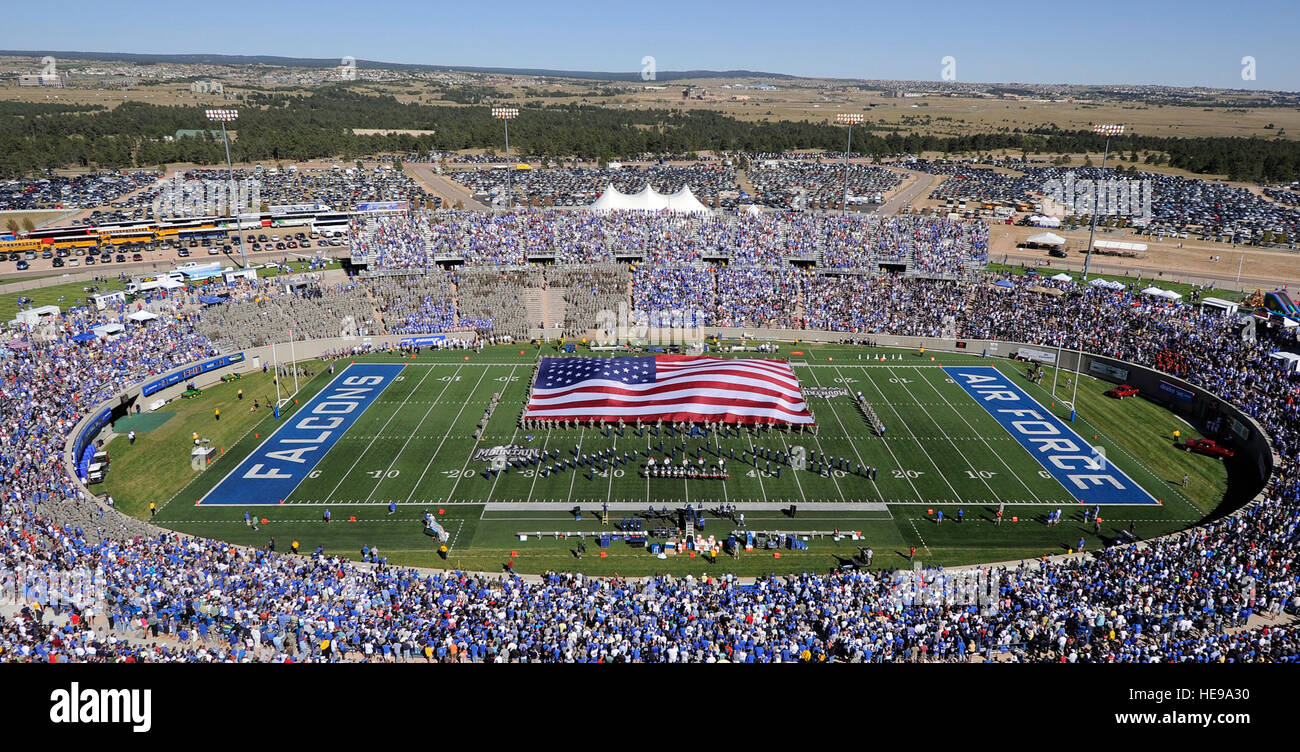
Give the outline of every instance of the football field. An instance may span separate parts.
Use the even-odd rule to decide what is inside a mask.
[[[336,374],[321,373],[304,386],[287,413],[227,450],[221,462],[199,475],[164,507],[157,520],[177,529],[261,545],[266,536],[243,525],[245,511],[278,530],[350,553],[357,539],[388,547],[401,562],[434,565],[438,561],[419,521],[427,511],[443,521],[454,553],[471,559],[519,552],[522,565],[532,551],[565,557],[564,539],[536,543],[538,536],[609,532],[596,513],[606,506],[613,521],[639,517],[652,526],[651,509],[738,507],[750,528],[821,534],[860,530],[865,538],[953,561],[1022,556],[1026,545],[1054,552],[1094,526],[1049,527],[1039,524],[1049,511],[1063,508],[1071,520],[1101,502],[1108,525],[1161,531],[1190,525],[1208,511],[1179,492],[1178,473],[1158,472],[1128,430],[1107,431],[1084,419],[1069,424],[1069,411],[1043,386],[1027,381],[1023,364],[1004,359],[829,347],[789,357],[817,426],[815,430],[738,427],[687,433],[646,425],[521,428],[519,421],[538,360],[535,352],[494,348],[479,354],[426,353],[416,358],[382,355],[339,362]],[[1082,449],[1073,459],[1077,467],[1106,467],[1133,486],[1101,498],[1071,482],[955,377],[965,373],[1008,385]],[[646,477],[646,457],[712,468],[724,459],[727,478]],[[338,396],[365,392],[345,383],[375,382],[351,409],[340,405]],[[1106,385],[1089,379],[1087,396],[1109,411],[1112,401],[1098,395]],[[829,551],[851,548],[824,542],[818,562],[832,562]],[[859,405],[869,404],[885,430],[882,436]],[[715,531],[732,532],[736,520],[717,517]],[[1127,401],[1126,406],[1164,412],[1152,404]],[[965,526],[938,524],[938,511]],[[996,525],[997,508],[1005,508],[1006,525]],[[533,539],[520,553],[519,534]],[[347,413],[347,420],[326,418],[332,412]],[[277,491],[263,492],[268,475]]]

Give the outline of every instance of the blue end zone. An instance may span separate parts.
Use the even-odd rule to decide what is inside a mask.
[[[343,370],[331,383],[278,428],[248,457],[198,503],[215,505],[275,505],[288,498],[306,476],[405,367],[401,364],[352,364]]]
[[[943,367],[944,371],[983,407],[1082,504],[1156,504],[1160,503],[1062,422],[1016,386],[997,369],[987,366],[971,367]]]

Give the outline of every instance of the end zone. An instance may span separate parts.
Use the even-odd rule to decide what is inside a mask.
[[[1089,504],[1159,504],[1157,500],[1124,473],[1099,450],[1085,441],[1069,427],[1016,386],[1001,372],[990,366],[943,367],[943,369],[1049,472],[1079,502]]]
[[[404,368],[403,364],[362,364],[350,364],[334,380],[291,417],[286,419],[272,434],[207,494],[197,503],[212,505],[275,505],[288,498],[306,476]]]

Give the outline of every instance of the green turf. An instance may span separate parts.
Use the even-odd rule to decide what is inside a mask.
[[[117,279],[115,274],[111,274],[103,281],[92,281],[72,282],[17,292],[0,294],[0,315],[13,318],[19,310],[18,297],[30,298],[34,307],[49,305],[56,305],[65,311],[75,306],[86,305],[92,293],[86,292],[86,288],[97,287],[99,293],[125,289],[125,284]]]
[[[154,430],[158,428],[176,415],[175,411],[171,410],[151,412],[129,415],[114,422],[113,427],[114,432],[123,434],[133,430],[138,434]]]
[[[1051,369],[1040,387],[1026,381],[1021,363],[959,355],[920,356],[915,352],[800,346],[805,354],[790,357],[804,386],[840,386],[863,393],[889,428],[886,440],[872,435],[851,397],[808,398],[820,427],[819,434],[771,433],[708,441],[737,453],[755,444],[784,451],[796,446],[880,468],[877,481],[784,470],[779,478],[733,461],[728,481],[646,480],[633,465],[590,478],[571,470],[544,479],[529,470],[484,479],[485,463],[470,460],[475,448],[514,443],[545,449],[659,449],[653,436],[603,436],[601,430],[520,431],[516,423],[538,353],[534,347],[493,347],[480,354],[427,351],[414,360],[389,354],[364,359],[409,365],[284,503],[251,509],[269,522],[255,531],[243,525],[243,507],[193,505],[272,431],[277,423],[266,410],[250,416],[234,390],[243,387],[246,400],[272,387],[263,374],[208,389],[199,400],[179,400],[164,408],[177,416],[127,448],[123,437],[109,445],[113,465],[106,485],[124,510],[143,516],[150,500],[160,504],[156,522],[185,532],[261,546],[273,535],[281,551],[296,537],[304,547],[357,557],[362,545],[378,546],[392,563],[496,570],[514,555],[518,570],[576,569],[595,574],[805,571],[829,569],[867,543],[877,550],[876,566],[905,566],[912,545],[924,562],[944,565],[1018,559],[1069,550],[1083,537],[1093,549],[1132,526],[1143,537],[1187,527],[1215,508],[1224,498],[1228,473],[1219,461],[1175,450],[1170,432],[1179,427],[1184,439],[1200,435],[1162,408],[1139,398],[1116,401],[1102,395],[1111,385],[1085,376],[1079,385],[1077,433],[1107,448],[1108,458],[1165,503],[1160,506],[1106,507],[1100,536],[1078,518],[1079,506],[1004,429],[938,368],[939,363],[995,365],[1042,404],[1067,421],[1070,413],[1060,400],[1073,390],[1072,374],[1063,371],[1053,400]],[[772,510],[746,513],[747,528],[786,531],[862,531],[864,543],[813,538],[809,551],[755,552],[712,562],[675,555],[664,560],[616,543],[602,560],[591,541],[581,563],[572,554],[577,538],[554,540],[554,531],[590,535],[610,530],[589,514],[606,500],[662,505],[755,501],[801,504],[794,520]],[[190,431],[198,430],[225,450],[213,467],[199,473],[189,468]],[[549,501],[586,507],[582,523],[563,511],[484,508],[486,501]],[[439,511],[451,539],[449,557],[443,560],[419,523],[424,512]],[[885,502],[888,508],[873,512],[818,512],[818,501]],[[480,442],[471,438],[494,392],[502,396]],[[331,378],[321,372],[295,396],[303,404]],[[1061,525],[1049,528],[1041,520],[1057,507],[1067,512]],[[714,520],[704,534],[726,534],[732,523]],[[998,503],[1009,505],[1003,526],[992,524]],[[877,353],[902,354],[903,361],[874,362]],[[930,512],[941,509],[950,520],[940,526]],[[222,407],[222,422],[212,421],[212,408]],[[325,505],[332,511],[332,523],[321,521]],[[967,519],[960,525],[953,520],[960,506]]]
[[[1090,273],[1090,278],[1099,278],[1131,284],[1136,284],[1143,288],[1153,285],[1162,289],[1172,290],[1186,297],[1193,291],[1199,291],[1202,297],[1216,297],[1221,299],[1240,302],[1247,296],[1243,291],[1215,288],[1201,290],[1199,285],[1180,282],[1181,276],[1176,274],[1165,276],[1139,278],[1130,276]],[[988,271],[1007,275],[1023,275],[1028,267],[1024,265],[989,263],[987,267]],[[1035,267],[1043,277],[1049,277],[1063,270],[1044,265]],[[1071,274],[1077,281],[1081,279],[1080,272],[1068,270],[1065,272]]]

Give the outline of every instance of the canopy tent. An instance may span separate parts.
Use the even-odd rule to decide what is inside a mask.
[[[100,325],[92,328],[92,332],[98,337],[107,339],[119,336],[125,332],[125,327],[119,323],[114,322],[106,324]]]
[[[1269,358],[1279,361],[1279,365],[1289,372],[1300,372],[1300,355],[1289,352],[1278,351],[1270,354]]]
[[[996,287],[1010,288],[1014,287],[1014,283],[1008,280],[1000,280],[994,283]]]
[[[763,213],[761,207],[753,204],[742,206],[741,209],[746,215],[760,215]]]
[[[1027,288],[1027,291],[1041,294],[1056,298],[1059,298],[1067,293],[1063,290],[1035,285]]]
[[[87,342],[95,340],[97,338],[95,334],[90,332],[84,332],[72,336],[70,339],[75,342]]]
[[[1121,290],[1125,288],[1124,284],[1117,281],[1106,280],[1101,278],[1095,278],[1088,283],[1092,286],[1101,287],[1112,290]]]
[[[1066,242],[1064,238],[1051,232],[1045,232],[1027,237],[1026,242],[1031,244],[1053,246],[1061,246]]]
[[[1066,273],[1062,272],[1055,275],[1050,278],[1051,280],[1059,282],[1069,282],[1073,281],[1073,277]]]
[[[1151,286],[1140,291],[1144,294],[1163,298],[1171,300],[1177,300],[1182,298],[1182,295],[1173,291]]]
[[[199,295],[199,301],[206,305],[212,305],[225,303],[227,299],[225,297],[210,295]]]
[[[1147,244],[1143,243],[1102,240],[1096,240],[1093,245],[1094,249],[1115,251],[1146,252],[1148,248]]]
[[[660,194],[647,184],[641,191],[635,194],[624,194],[610,183],[598,199],[586,208],[590,210],[600,212],[621,210],[644,211],[660,211],[667,210],[680,213],[701,213],[709,210],[694,195],[688,186],[684,186],[678,191],[672,194]]]
[[[1055,217],[1036,215],[1032,215],[1029,219],[1030,224],[1035,226],[1056,228],[1061,226],[1061,220]]]
[[[185,287],[184,283],[169,277],[163,277],[158,280],[158,286],[168,290]]]
[[[127,315],[127,319],[134,322],[140,322],[152,320],[158,318],[158,315],[147,310],[140,310]]]

